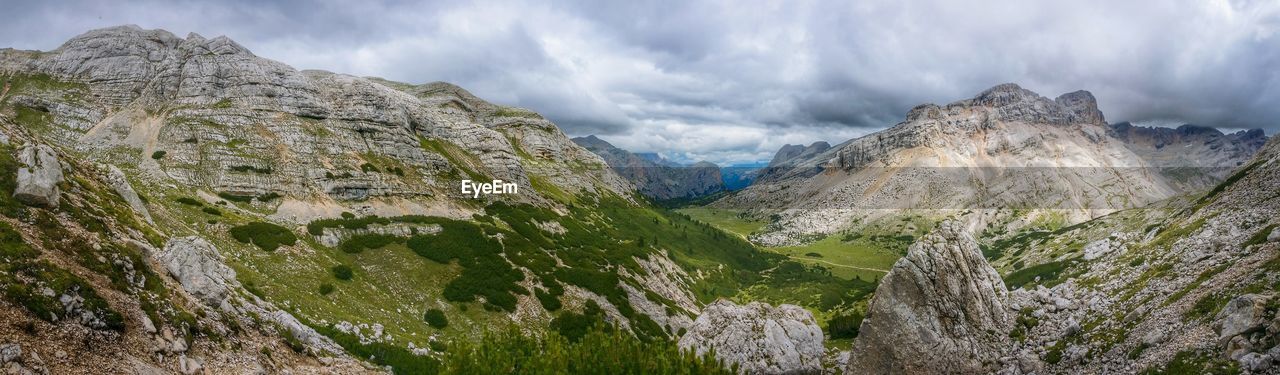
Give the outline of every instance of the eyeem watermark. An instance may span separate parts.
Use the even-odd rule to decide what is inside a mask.
[[[518,194],[518,184],[495,179],[491,182],[474,182],[471,180],[461,180],[461,192],[465,195],[470,195],[474,198],[478,198],[482,195],[501,194]]]

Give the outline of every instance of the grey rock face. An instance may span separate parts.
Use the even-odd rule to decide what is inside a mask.
[[[1219,340],[1226,340],[1238,335],[1261,329],[1269,322],[1266,312],[1266,304],[1270,297],[1256,294],[1246,294],[1234,298],[1222,309],[1216,317]]]
[[[1006,340],[1010,324],[1005,305],[1007,291],[1000,276],[984,259],[975,241],[958,222],[948,221],[910,247],[907,256],[899,260],[881,282],[870,305],[868,314],[861,327],[847,372],[884,374],[893,373],[980,373],[992,370],[986,366],[1000,357],[999,345]]]
[[[171,239],[157,257],[172,276],[179,281],[183,289],[210,307],[228,309],[227,300],[231,287],[237,285],[234,270],[224,264],[221,256],[210,242],[199,237],[192,236]]]
[[[1105,118],[1102,113],[1098,108],[1096,98],[1088,91],[1081,90],[1064,94],[1053,100],[1057,103],[1065,107],[1076,117],[1076,121],[1094,124],[1106,124]]]
[[[260,316],[281,326],[291,335],[307,346],[318,350],[336,354],[344,353],[343,349],[327,337],[320,334],[310,327],[302,323],[289,313],[281,310],[273,311],[259,314]]]
[[[179,364],[179,369],[182,374],[197,374],[202,370],[202,366],[199,361],[198,361],[193,358],[189,358],[185,356],[180,356],[178,360]]]
[[[63,180],[61,166],[53,149],[47,145],[29,145],[19,150],[18,160],[23,166],[18,170],[17,179],[17,186],[13,194],[15,198],[27,204],[49,207],[57,207],[60,191],[57,184]]]
[[[22,357],[22,349],[20,344],[4,344],[0,346],[0,364],[16,361]]]
[[[821,371],[821,359],[824,353],[822,331],[811,314],[802,308],[792,305],[781,305],[775,308],[755,301],[742,307],[726,300],[720,300],[707,306],[679,342],[681,349],[693,349],[700,355],[714,348],[718,358],[728,363],[737,363],[741,371],[752,374],[805,373],[816,373]]]
[[[113,165],[106,165],[106,171],[105,180],[113,189],[118,194],[138,213],[148,222],[152,222],[152,218],[145,204],[140,198],[130,183],[126,175],[118,168]]]
[[[1020,121],[1032,123],[1046,123],[1058,125],[1065,125],[1085,123],[1098,124],[1105,123],[1091,93],[1084,91],[1078,91],[1062,95],[1057,100],[1050,100],[1015,84],[1005,83],[986,90],[970,101],[975,104],[994,108],[1003,121]]]
[[[1245,369],[1251,372],[1261,372],[1271,368],[1272,366],[1273,359],[1269,354],[1249,353],[1241,357],[1238,361],[1242,369]]]
[[[238,314],[242,312],[251,313],[279,325],[295,338],[310,348],[336,354],[343,353],[343,349],[331,340],[302,323],[289,313],[275,308],[268,303],[259,300],[249,301],[242,299],[232,292],[240,288],[234,270],[224,264],[221,256],[213,245],[202,238],[190,236],[171,239],[156,256],[170,274],[179,281],[183,289],[206,305],[226,312]],[[243,311],[232,305],[231,300],[241,301]]]
[[[814,143],[809,146],[787,144],[780,148],[768,165],[769,168],[780,167],[786,165],[793,159],[805,159],[825,152],[831,148],[829,142],[820,141]]]

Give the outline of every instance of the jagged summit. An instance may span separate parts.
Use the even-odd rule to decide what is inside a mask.
[[[768,167],[772,168],[786,165],[790,160],[798,158],[805,158],[825,152],[831,148],[830,143],[823,141],[818,141],[808,146],[787,144],[781,147],[769,164]]]
[[[994,108],[1002,120],[1065,125],[1085,123],[1090,124],[1105,124],[1105,120],[1094,97],[1090,92],[1081,90],[1064,94],[1052,100],[1012,83],[1006,83],[995,86],[980,93],[972,99],[959,101],[948,106],[965,106],[976,105]]]
[[[129,54],[142,51],[154,51],[160,49],[186,49],[192,53],[235,54],[253,55],[249,50],[228,37],[220,36],[208,39],[193,31],[184,39],[166,30],[160,29],[144,29],[136,25],[130,24],[92,30],[71,38],[55,51],[63,51],[84,49],[107,52],[114,51]]]

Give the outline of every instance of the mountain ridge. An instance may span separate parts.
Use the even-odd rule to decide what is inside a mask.
[[[656,200],[689,199],[710,195],[726,190],[720,167],[707,161],[701,161],[688,165],[681,165],[665,159],[654,153],[634,153],[618,148],[594,135],[570,139],[575,143],[598,155],[619,174],[636,186],[637,192]]]

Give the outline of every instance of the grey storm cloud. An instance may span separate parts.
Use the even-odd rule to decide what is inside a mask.
[[[1280,2],[1270,1],[1181,0],[1124,2],[1092,0],[1066,2],[905,0],[881,1],[653,1],[611,2],[581,1],[437,2],[255,1],[207,2],[176,1],[87,1],[23,2],[1,1],[7,21],[0,25],[0,47],[49,50],[85,30],[121,24],[231,37],[262,56],[305,69],[318,69],[418,83],[437,81],[454,82],[489,100],[540,111],[572,135],[596,134],[625,149],[658,152],[678,160],[705,159],[722,163],[767,160],[783,143],[839,142],[900,122],[909,108],[925,102],[944,103],[965,98],[996,84],[1013,81],[1049,97],[1079,89],[1092,90],[1109,120],[1168,124],[1193,123],[1229,129],[1252,128],[1280,130]]]

